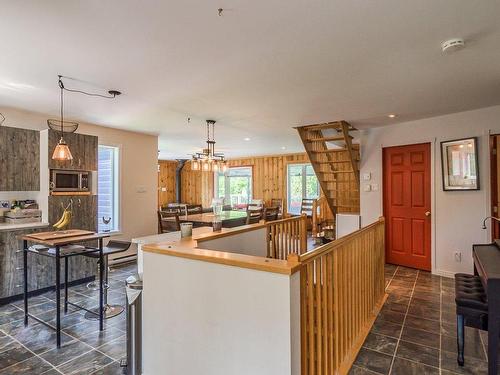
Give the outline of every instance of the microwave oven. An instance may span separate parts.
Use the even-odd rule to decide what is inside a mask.
[[[91,188],[91,178],[92,172],[88,171],[62,170],[52,169],[50,173],[50,190],[54,192],[90,192]]]

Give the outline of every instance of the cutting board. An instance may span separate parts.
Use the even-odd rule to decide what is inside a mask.
[[[69,237],[82,236],[94,234],[94,232],[85,230],[73,229],[70,230],[56,231],[36,233],[31,234],[30,237],[34,239],[41,240],[46,240],[66,238]]]

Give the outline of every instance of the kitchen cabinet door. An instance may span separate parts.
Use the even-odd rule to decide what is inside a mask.
[[[40,136],[38,131],[1,126],[0,131],[0,191],[38,191],[40,188]]]

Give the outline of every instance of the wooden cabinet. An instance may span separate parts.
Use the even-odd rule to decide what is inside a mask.
[[[50,169],[88,170],[93,171],[97,170],[98,141],[98,137],[89,135],[76,133],[64,134],[64,139],[68,145],[74,159],[70,161],[63,161],[53,160],[52,157],[53,152],[60,139],[60,133],[49,129],[48,138],[48,155],[49,159],[48,164]]]
[[[10,127],[0,126],[0,191],[36,191],[40,190],[40,136],[38,131]]]

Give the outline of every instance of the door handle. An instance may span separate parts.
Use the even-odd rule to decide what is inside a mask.
[[[425,211],[425,216],[429,217],[431,214],[430,210],[429,212],[428,210],[426,213]]]

